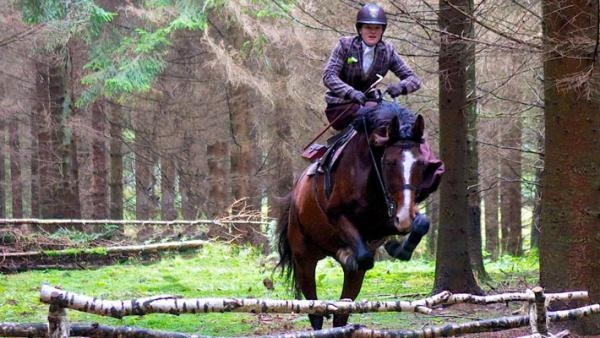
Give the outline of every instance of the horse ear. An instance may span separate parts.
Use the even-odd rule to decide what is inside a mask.
[[[412,128],[412,134],[414,139],[416,140],[420,140],[423,138],[424,132],[424,119],[421,114],[418,114],[414,124]]]

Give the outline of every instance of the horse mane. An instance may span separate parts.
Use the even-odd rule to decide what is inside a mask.
[[[400,139],[412,139],[413,137],[412,128],[417,118],[416,114],[396,102],[383,101],[374,106],[368,107],[362,107],[358,112],[357,116],[351,125],[358,131],[363,133],[366,127],[367,134],[371,134],[375,130],[382,128],[386,128],[390,123],[394,117],[398,117],[399,125],[399,133]]]

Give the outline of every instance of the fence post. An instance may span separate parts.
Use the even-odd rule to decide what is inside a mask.
[[[67,319],[67,313],[65,308],[57,304],[54,303],[49,305],[48,324],[48,338],[68,338],[70,335],[70,325]]]
[[[533,293],[534,297],[533,301],[530,301],[529,308],[529,314],[530,324],[532,332],[532,336],[541,336],[543,337],[548,335],[548,330],[547,321],[548,323],[547,310],[546,297],[541,286],[537,286],[532,289],[526,292],[530,294]]]

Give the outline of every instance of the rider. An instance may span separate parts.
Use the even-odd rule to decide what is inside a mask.
[[[328,90],[325,95],[326,105],[325,114],[335,130],[342,130],[352,122],[359,108],[364,105],[379,100],[375,91],[367,91],[378,79],[378,75],[384,77],[388,71],[392,71],[400,80],[396,83],[388,86],[385,90],[392,98],[414,92],[420,88],[421,81],[397,53],[392,44],[381,39],[387,26],[386,14],[382,7],[370,2],[358,11],[355,25],[358,35],[341,37],[332,52],[324,69],[323,76],[323,81]]]
[[[336,130],[343,130],[354,120],[360,107],[373,105],[381,99],[377,91],[370,90],[379,78],[385,76],[388,71],[392,71],[400,80],[393,84],[387,86],[384,92],[394,98],[414,92],[421,87],[421,81],[397,53],[392,44],[382,39],[383,34],[387,26],[386,13],[382,7],[372,2],[364,6],[358,11],[355,25],[358,35],[341,37],[331,54],[324,69],[323,76],[323,81],[328,90],[325,95],[327,105],[325,111],[326,116],[332,127]],[[385,247],[390,255],[401,260],[408,260],[416,246],[429,229],[429,222],[424,215],[418,214],[413,223],[413,231],[400,243],[392,241],[388,242]],[[424,173],[423,184],[419,187],[417,199],[422,200],[438,188],[444,169],[443,163],[435,157],[425,139],[420,148],[426,160],[440,165],[435,172]]]

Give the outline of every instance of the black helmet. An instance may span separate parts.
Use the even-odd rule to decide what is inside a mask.
[[[382,25],[385,31],[387,25],[387,21],[386,14],[382,7],[374,3],[369,3],[362,7],[357,14],[356,25],[357,33],[362,24],[371,24]]]

